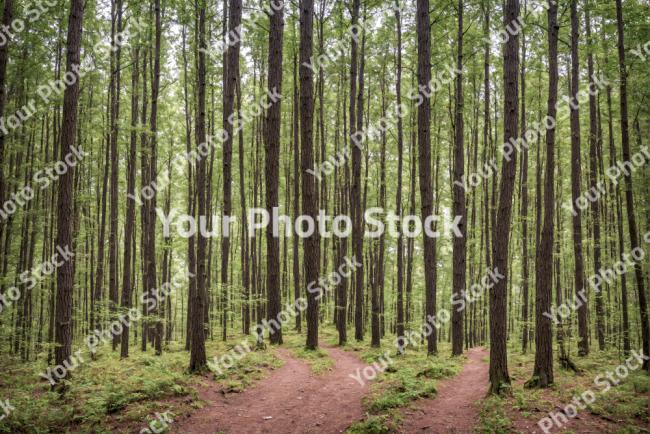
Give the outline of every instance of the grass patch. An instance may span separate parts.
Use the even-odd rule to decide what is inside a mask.
[[[326,350],[322,348],[318,348],[315,350],[309,350],[303,346],[299,346],[290,350],[290,355],[293,357],[302,359],[310,365],[311,375],[322,375],[331,371],[334,365],[334,361]]]
[[[174,414],[188,414],[205,404],[199,400],[198,388],[208,384],[209,375],[201,376],[185,375],[190,356],[183,343],[173,342],[164,348],[162,357],[155,356],[151,347],[146,353],[135,347],[130,348],[130,358],[120,361],[119,352],[112,352],[110,347],[104,346],[97,347],[97,360],[91,360],[90,353],[82,342],[74,342],[73,351],[82,348],[81,356],[84,362],[70,372],[72,378],[65,382],[66,390],[62,395],[51,391],[49,382],[39,377],[39,373],[46,373],[46,353],[39,354],[36,361],[22,362],[19,357],[0,355],[0,396],[17,409],[0,422],[0,433],[32,434],[51,433],[90,433],[137,432],[146,427],[156,412]],[[223,381],[223,386],[244,389],[253,382],[267,376],[270,368],[277,368],[283,363],[270,351],[252,351],[228,369],[222,369],[222,374],[214,373],[212,379]],[[226,342],[205,342],[208,361],[212,362],[211,357],[224,355],[239,342],[235,337]],[[180,405],[180,401],[189,396],[192,402]]]

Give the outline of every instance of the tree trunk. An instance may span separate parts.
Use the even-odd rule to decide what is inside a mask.
[[[490,392],[496,394],[501,392],[502,386],[510,384],[507,361],[507,279],[512,202],[516,172],[517,155],[513,152],[508,158],[504,153],[502,168],[501,193],[494,239],[494,273],[497,277],[493,287],[490,291],[490,341],[491,345],[490,360]],[[518,114],[519,92],[518,84],[519,62],[519,35],[512,35],[506,43],[504,53],[504,143],[517,141],[518,131]],[[519,20],[519,0],[508,0],[505,11],[505,22],[511,26]]]
[[[623,21],[622,0],[616,0],[618,29],[618,47],[620,78],[620,114],[621,118],[623,161],[625,163],[630,164],[629,124],[628,117],[627,92],[627,74],[625,62],[625,51]],[[641,265],[638,261],[634,267],[636,276],[641,322],[641,330],[643,350],[644,354],[650,354],[650,349],[648,322],[647,301],[645,289],[645,280],[643,270]],[[639,247],[636,219],[634,211],[634,201],[632,187],[631,171],[625,170],[625,197],[628,220],[628,224],[631,247],[633,251]],[[643,370],[648,370],[650,367],[648,360],[644,360],[643,365]]]
[[[466,199],[462,181],[464,177],[464,144],[463,97],[463,76],[460,72],[457,76],[456,89],[455,138],[453,170],[454,176],[453,199],[453,217],[462,217],[458,226],[462,237],[454,236],[453,241],[453,299],[464,299],[466,282],[467,238],[467,216]],[[454,307],[452,313],[452,355],[458,356],[463,354],[463,323],[464,311]],[[458,48],[457,69],[462,71],[463,47],[463,0],[459,0]],[[506,231],[506,239],[509,233]],[[422,134],[422,128],[419,133]]]
[[[431,221],[430,217],[433,213],[433,196],[431,174],[431,142],[430,119],[430,98],[423,98],[422,103],[418,109],[418,137],[421,207],[422,222]],[[420,88],[424,88],[431,92],[428,88],[431,77],[431,41],[429,7],[429,0],[417,0],[417,20],[416,24],[418,39],[418,83]],[[435,269],[435,239],[424,232],[424,255],[426,312],[428,320],[436,318],[436,298]],[[434,325],[436,322],[430,321],[431,332],[427,338],[427,354],[432,355],[437,354],[437,329]],[[399,92],[398,90],[398,105],[401,111]]]
[[[402,231],[398,229],[397,249],[396,253],[397,257],[397,283],[396,332],[398,339],[404,337],[404,303],[403,264],[404,252]],[[397,122],[398,128],[398,135],[397,139],[398,155],[397,187],[396,196],[396,209],[398,216],[402,216],[402,194],[403,160],[403,133],[402,118],[398,116]],[[401,17],[398,9],[396,9],[397,35],[398,44],[397,49],[398,64],[397,67],[397,82],[396,93],[399,105],[401,101],[401,85],[402,65],[401,61],[402,41]],[[421,7],[426,7],[427,13],[427,17],[422,19],[428,20],[428,2]]]
[[[80,84],[80,77],[74,70],[80,63],[80,56],[82,33],[83,11],[83,0],[71,0],[68,24],[68,30],[66,60],[66,74],[75,77],[74,83],[65,88],[62,120],[60,157],[62,161],[68,153],[73,153],[72,148],[75,144],[77,129],[78,104]],[[71,323],[72,315],[74,272],[72,261],[67,260],[57,269],[56,334],[55,363],[62,366],[64,362],[72,364],[71,355],[72,331]],[[71,169],[59,177],[57,212],[57,248],[66,249],[72,245],[73,202],[73,182],[74,174]],[[62,379],[70,378],[70,373],[66,372]]]
[[[231,170],[233,135],[233,124],[227,120],[234,115],[234,96],[236,85],[239,75],[239,56],[241,43],[238,37],[228,46],[228,61],[227,70],[228,78],[225,91],[224,102],[223,122],[226,133],[226,139],[223,144],[223,195],[224,199],[223,206],[223,219],[230,219],[232,211],[232,179]],[[222,260],[221,279],[223,295],[223,331],[222,340],[226,342],[227,334],[227,316],[229,312],[227,307],[228,293],[228,265],[230,249],[230,233],[222,233]],[[242,16],[242,0],[230,0],[229,9],[229,28],[231,32],[237,32],[241,24]],[[229,228],[229,220],[224,227]]]
[[[597,177],[598,173],[597,146],[596,147],[597,134],[596,101],[595,96],[590,93],[589,98],[590,128],[589,142],[590,146],[590,182],[591,194],[595,196],[598,192]],[[595,273],[598,273],[601,268],[601,250],[600,219],[599,200],[595,200],[591,202],[591,207],[593,223],[594,253],[594,265]],[[602,294],[596,294],[596,332],[599,344],[599,348],[602,352],[605,348],[605,335],[604,312]],[[580,352],[584,354],[588,354],[589,350],[586,339],[588,337],[586,327],[586,312],[587,308],[586,303],[578,309],[578,314],[579,334],[582,340],[579,344]],[[588,56],[588,71],[589,75],[590,89],[596,85],[593,83],[594,71],[593,54],[590,48]],[[589,48],[592,47],[591,25],[590,20],[589,9],[585,7],[586,31]],[[577,40],[579,32],[576,25],[575,34]],[[576,286],[576,291],[582,290],[582,286]],[[573,94],[577,93],[578,89],[575,86]],[[584,334],[580,333],[582,327],[584,327]],[[574,49],[577,57],[577,45]]]
[[[135,65],[133,70],[132,79],[131,114],[131,128],[128,170],[127,192],[135,195],[135,187],[137,140],[138,102],[138,93],[137,93],[139,73],[139,49],[136,48],[133,53]],[[132,291],[131,282],[131,247],[134,235],[135,219],[135,200],[128,200],[125,221],[124,238],[125,236],[124,253],[124,258],[121,307],[128,310],[131,306],[131,295]],[[121,358],[128,358],[129,354],[129,326],[125,323],[121,343]]]
[[[526,383],[526,387],[547,387],[553,383],[553,352],[551,319],[543,314],[550,312],[552,295],[553,254],[554,232],[554,215],[555,199],[554,195],[555,151],[555,127],[546,130],[546,176],[544,191],[544,220],[540,244],[537,255],[536,274],[536,325],[535,330],[537,352],[536,350],[533,378]],[[559,28],[557,21],[557,4],[550,3],[548,14],[549,68],[549,85],[548,114],[546,121],[556,119],[556,110],[558,79],[557,47]]]
[[[266,160],[265,170],[266,192],[266,208],[270,215],[274,215],[274,208],[278,208],[278,199],[280,147],[281,113],[281,100],[274,101],[271,95],[282,92],[282,50],[284,19],[284,5],[270,16],[270,22],[268,64],[268,106],[266,126]],[[280,283],[279,240],[273,233],[274,225],[269,224],[266,231],[267,239],[267,317],[270,324],[278,324],[277,330],[269,335],[271,344],[283,344],[280,314],[282,307],[282,297]]]
[[[313,0],[303,0],[300,10],[300,97],[301,107],[300,111],[301,129],[301,170],[303,202],[302,207],[303,215],[310,217],[315,224],[318,211],[317,195],[315,189],[314,177],[308,174],[306,170],[314,168],[313,135],[314,91],[313,72],[308,66],[313,53],[313,25],[314,7]],[[320,265],[320,251],[318,239],[318,233],[315,229],[310,236],[304,238],[304,249],[305,281],[307,287],[317,284]],[[318,346],[318,325],[319,302],[316,298],[317,291],[308,291],[307,300],[307,331],[306,348],[314,351]]]
[[[204,310],[206,299],[206,236],[199,231],[197,238],[197,254],[196,289],[193,306],[191,322],[191,348],[189,372],[198,373],[207,369],[206,362],[204,316]],[[196,125],[196,138],[198,145],[197,152],[202,155],[201,149],[204,145],[206,149],[210,146],[206,143],[205,111],[206,77],[205,52],[206,45],[205,36],[205,8],[200,8],[199,13],[199,23],[198,34],[199,40],[198,93],[198,103]],[[206,158],[199,158],[196,183],[199,219],[205,219],[206,209]],[[156,0],[156,9],[159,9],[159,0]],[[159,38],[157,38],[157,51],[159,48]],[[159,22],[159,16],[157,12],[157,25]]]

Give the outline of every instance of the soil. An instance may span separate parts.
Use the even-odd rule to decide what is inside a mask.
[[[481,360],[490,353],[482,348],[475,348],[466,352],[469,361],[458,376],[438,383],[438,394],[433,398],[415,402],[412,404],[420,410],[402,409],[401,413],[405,416],[400,428],[406,434],[424,433],[429,434],[445,434],[449,433],[458,434],[470,434],[475,426],[479,425],[479,407],[473,405],[487,394],[489,382],[489,364]]]
[[[344,432],[353,424],[365,418],[366,411],[362,405],[367,385],[362,386],[347,375],[355,374],[357,368],[363,369],[367,364],[362,360],[347,352],[331,347],[322,346],[336,362],[331,371],[319,376],[311,375],[309,365],[303,361],[290,356],[286,349],[279,349],[276,353],[286,363],[254,387],[242,393],[229,393],[224,396],[221,392],[222,388],[218,382],[212,382],[214,387],[201,394],[201,399],[211,401],[201,409],[197,411],[188,419],[180,417],[181,421],[173,423],[173,431],[188,434],[214,434],[218,433],[237,434],[270,433],[276,434],[309,433],[337,433]]]

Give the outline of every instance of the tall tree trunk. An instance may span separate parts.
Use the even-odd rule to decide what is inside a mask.
[[[155,18],[155,44],[153,62],[153,70],[151,88],[151,107],[150,124],[151,128],[150,161],[149,178],[151,182],[155,181],[157,172],[157,115],[160,75],[161,34],[162,30],[160,12],[160,0],[155,0],[154,6]],[[149,217],[148,255],[149,253],[148,270],[149,288],[157,288],[156,272],[155,233],[155,227],[156,217],[155,213],[156,205],[156,194],[150,199],[148,211]],[[155,355],[162,355],[162,321],[158,318],[156,321],[154,333],[154,339]],[[160,304],[159,302],[157,312],[160,313]]]
[[[78,103],[80,84],[80,76],[74,71],[80,63],[80,56],[82,33],[83,11],[83,0],[71,0],[68,27],[66,62],[66,74],[75,77],[74,83],[67,86],[64,92],[64,98],[61,136],[60,159],[63,160],[67,154],[73,152],[72,148],[75,144],[77,129]],[[56,333],[55,364],[61,365],[65,362],[70,363],[72,338],[72,313],[74,272],[72,260],[66,260],[57,270]],[[72,245],[72,226],[74,215],[72,207],[73,203],[73,181],[74,175],[73,170],[69,170],[59,177],[57,212],[57,248],[66,249]],[[71,374],[67,371],[62,379],[69,378]]]
[[[404,300],[403,267],[404,251],[402,231],[398,228],[397,251],[397,280],[396,333],[399,338],[404,336]],[[403,131],[402,118],[398,116],[397,122],[398,128],[397,146],[398,156],[397,186],[396,199],[396,209],[399,216],[402,216],[402,188],[403,166]],[[401,101],[401,87],[402,65],[401,59],[402,45],[402,41],[401,16],[398,8],[395,11],[397,26],[397,38],[398,42],[397,49],[397,56],[398,60],[397,71],[397,82],[396,93],[399,106]],[[427,13],[427,17],[422,19],[428,20],[428,0],[423,8],[426,6]],[[419,51],[423,47],[418,47]]]
[[[309,67],[313,52],[313,28],[314,6],[313,0],[303,0],[300,9],[300,99],[301,107],[300,111],[301,129],[301,169],[303,201],[302,205],[303,215],[310,217],[315,225],[318,205],[313,176],[306,172],[314,167],[313,131],[314,94],[313,71]],[[319,276],[320,260],[320,251],[318,239],[318,233],[315,229],[310,236],[304,238],[304,249],[305,281],[308,285],[312,283],[316,284]],[[307,331],[306,348],[314,351],[318,346],[318,325],[319,302],[316,298],[316,291],[309,291],[307,297]]]
[[[503,385],[510,384],[507,361],[507,280],[512,201],[516,172],[517,157],[514,152],[508,157],[504,154],[502,166],[501,193],[494,239],[494,273],[496,277],[493,287],[490,292],[490,342],[491,346],[490,359],[490,391],[495,394],[500,393]],[[518,136],[518,114],[519,92],[518,82],[519,64],[519,35],[512,35],[506,43],[504,53],[504,143],[516,141]],[[519,0],[508,0],[505,11],[505,22],[511,26],[519,21],[520,9]]]
[[[109,258],[109,309],[112,321],[116,319],[116,315],[118,303],[118,283],[117,279],[118,251],[117,239],[118,223],[118,181],[119,172],[117,142],[118,130],[117,120],[119,116],[120,82],[121,75],[120,71],[121,47],[118,43],[115,53],[111,52],[111,68],[115,68],[111,73],[111,129],[110,138],[111,160],[110,201],[111,202],[110,213]],[[122,19],[122,0],[116,0],[114,4],[114,16],[112,22],[112,40],[115,40],[117,20],[117,33],[121,33]],[[117,335],[112,341],[112,347],[114,352],[121,336]]]
[[[463,76],[460,72],[457,76],[456,87],[455,140],[453,170],[454,176],[453,199],[453,218],[462,217],[458,226],[462,237],[454,236],[453,241],[453,298],[463,299],[466,284],[467,236],[467,213],[465,193],[462,182],[464,175],[464,155],[463,84]],[[452,313],[452,355],[458,356],[463,354],[463,321],[464,311],[454,307]],[[464,4],[463,0],[459,0],[459,9],[457,70],[462,70],[463,66],[463,12]],[[508,237],[507,230],[504,236]]]
[[[546,168],[544,192],[544,219],[540,245],[537,253],[536,276],[536,286],[537,290],[536,301],[536,346],[535,363],[533,377],[526,385],[530,387],[547,387],[553,383],[553,352],[551,319],[543,314],[550,312],[552,297],[553,254],[554,232],[554,219],[555,197],[554,193],[555,155],[555,127],[547,129],[546,137]],[[549,68],[549,86],[548,111],[546,121],[556,119],[556,109],[558,82],[557,45],[558,40],[559,26],[557,22],[557,3],[550,3],[548,14]]]
[[[223,208],[223,219],[230,219],[232,210],[232,180],[231,170],[233,135],[233,124],[227,120],[234,115],[234,93],[239,74],[239,66],[240,40],[238,38],[228,47],[228,61],[227,70],[228,78],[225,91],[223,121],[227,137],[223,144],[223,195],[224,199]],[[230,249],[230,234],[223,233],[222,238],[222,260],[221,279],[224,303],[223,310],[223,331],[222,340],[226,342],[227,334],[227,319],[228,309],[226,304],[228,297],[228,264]],[[229,30],[235,32],[240,28],[242,16],[242,0],[230,0],[229,9]],[[230,227],[228,222],[226,227]]]
[[[430,119],[430,98],[424,98],[418,109],[418,137],[421,207],[422,218],[427,229],[431,225],[426,223],[432,221],[431,217],[433,213],[433,196],[431,174],[431,142]],[[427,87],[431,79],[431,41],[429,7],[429,0],[417,0],[417,20],[416,24],[418,39],[418,81],[419,87],[431,92]],[[435,251],[434,239],[425,232],[423,241],[424,247],[425,291],[426,306],[425,306],[427,318],[432,320],[436,317]],[[435,321],[431,321],[431,332],[427,338],[427,353],[433,355],[437,353],[437,330]],[[401,111],[401,100],[398,92],[398,105]]]
[[[523,300],[522,313],[522,353],[526,354],[528,343],[528,313],[529,291],[529,264],[528,241],[528,214],[529,202],[528,195],[529,191],[528,182],[529,154],[529,148],[525,147],[523,151],[522,179],[521,183],[522,193],[521,211],[522,231],[522,252],[523,256],[522,261],[522,296]],[[521,109],[521,124],[520,134],[523,138],[526,130],[526,88],[525,83],[526,61],[526,41],[525,34],[522,30],[522,40],[521,89],[522,100]]]
[[[364,231],[362,203],[361,200],[361,165],[362,159],[360,142],[357,135],[357,140],[352,148],[352,169],[353,175],[351,197],[352,212],[353,216],[353,260],[355,257],[359,264],[355,270],[355,286],[356,290],[355,295],[355,341],[363,341],[363,305],[364,280],[363,257],[363,235]],[[357,38],[362,32],[362,44],[359,68],[359,76],[357,102],[356,125],[356,134],[362,134],[363,122],[364,88],[365,50],[366,35],[364,30],[357,30]],[[351,127],[355,126],[351,123]]]
[[[188,370],[192,372],[201,372],[207,369],[206,362],[204,316],[204,309],[206,301],[206,248],[207,240],[205,235],[199,232],[197,239],[197,271],[195,277],[197,284],[193,305],[191,331],[192,332],[190,362]],[[197,149],[200,156],[204,154],[200,150],[205,146],[207,156],[206,132],[205,121],[205,97],[206,75],[205,52],[206,45],[205,36],[205,10],[203,6],[199,11],[199,25],[198,32],[199,42],[198,93],[198,102],[196,126],[196,139],[199,145]],[[199,219],[206,219],[206,158],[200,158],[196,179],[196,184]],[[156,0],[158,8],[159,0]],[[157,23],[160,20],[157,15]],[[159,48],[159,39],[157,43]]]
[[[598,192],[597,179],[598,171],[597,148],[596,144],[597,136],[597,131],[596,102],[595,95],[589,94],[590,130],[589,140],[590,148],[590,180],[591,194],[595,196]],[[594,251],[594,265],[595,273],[598,273],[601,268],[601,251],[600,218],[599,201],[595,200],[591,202],[591,207],[593,223]],[[596,294],[596,332],[599,344],[599,348],[602,352],[605,348],[605,330],[603,301],[602,294]],[[579,344],[580,352],[584,354],[588,354],[589,350],[587,339],[588,335],[586,328],[586,314],[587,306],[586,303],[578,309],[578,316],[579,334],[582,339]],[[589,8],[585,8],[586,30],[588,46],[590,47],[588,57],[588,71],[589,75],[590,89],[594,87],[594,69],[593,54],[591,50],[592,45],[591,25],[590,21]],[[579,32],[576,25],[575,34],[577,40]],[[582,286],[578,287],[576,282],[576,291],[583,290]],[[578,90],[576,86],[573,90],[574,96]],[[580,333],[582,327],[584,327],[584,334]],[[577,46],[574,48],[577,56]]]
[[[6,42],[0,46],[0,118],[4,116],[4,111],[6,103],[6,72],[8,60],[8,51],[10,39],[8,31],[4,33]],[[6,185],[4,173],[5,149],[5,135],[0,133],[0,204],[5,204]],[[2,22],[4,28],[8,28],[12,24],[13,10],[13,4],[14,0],[5,0]],[[2,239],[5,223],[4,219],[0,223],[0,239]]]
[[[268,63],[268,90],[266,134],[266,149],[265,170],[266,192],[266,208],[271,216],[274,212],[274,208],[278,209],[278,199],[280,147],[281,113],[281,100],[275,101],[272,95],[282,93],[282,51],[284,20],[284,7],[283,5],[271,15],[270,20]],[[269,335],[271,344],[283,344],[280,316],[282,308],[282,297],[280,283],[279,243],[278,236],[274,236],[273,225],[267,225],[267,232],[267,317],[270,324],[275,320],[278,324],[278,329]]]
[[[630,146],[627,95],[627,74],[625,62],[625,51],[623,21],[622,0],[616,0],[618,31],[618,51],[620,75],[620,111],[622,131],[622,140],[623,162],[630,165]],[[637,262],[634,267],[636,277],[639,302],[642,341],[644,354],[650,354],[650,346],[648,324],[647,300],[645,290],[645,280],[641,264]],[[630,240],[632,250],[639,248],[638,235],[636,221],[636,217],[634,211],[634,201],[632,187],[631,171],[625,171],[625,197],[628,220],[628,224]],[[643,365],[643,370],[648,370],[650,367],[648,360],[644,360]]]
[[[134,194],[135,187],[137,140],[138,100],[139,56],[139,50],[137,47],[133,53],[134,61],[135,65],[133,70],[132,79],[131,114],[131,126],[130,147],[128,169],[127,192]],[[135,200],[128,200],[127,205],[124,235],[125,239],[124,252],[124,258],[121,307],[128,310],[131,306],[131,295],[132,291],[131,282],[131,246],[134,235],[135,219]],[[129,326],[125,323],[121,343],[121,358],[128,358],[129,354]]]
[[[300,214],[300,174],[299,161],[300,157],[299,116],[299,97],[297,63],[297,54],[294,52],[293,75],[293,127],[294,159],[294,222]],[[293,236],[293,269],[294,291],[294,302],[298,300],[301,296],[300,279],[300,268],[299,237]],[[301,328],[302,311],[296,310],[296,329],[299,334],[301,332]],[[295,26],[294,28],[294,37],[295,35]],[[345,281],[341,283],[345,285]],[[339,334],[341,333],[339,328]]]
[[[584,287],[584,264],[582,250],[582,218],[580,208],[575,205],[577,200],[581,195],[581,176],[580,127],[579,106],[570,105],[571,149],[571,176],[573,213],[572,220],[574,257],[575,257],[574,277],[576,296]],[[578,53],[579,33],[579,25],[577,11],[577,0],[571,0],[571,61],[571,79],[570,94],[577,102],[579,87],[579,57]],[[578,329],[581,340],[578,344],[579,348],[579,355],[584,356],[589,355],[589,346],[587,329],[586,304],[578,309]]]

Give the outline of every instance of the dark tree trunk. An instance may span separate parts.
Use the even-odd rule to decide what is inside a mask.
[[[522,296],[523,300],[522,313],[522,352],[526,354],[528,343],[528,313],[529,291],[529,264],[528,241],[528,216],[529,200],[528,195],[529,191],[528,184],[529,152],[528,146],[524,148],[521,186],[522,190],[521,214],[522,228],[522,252],[523,256],[522,261]],[[525,83],[526,41],[525,34],[522,30],[522,45],[521,86],[522,103],[521,106],[521,127],[520,132],[522,138],[526,130],[526,88]]]
[[[397,251],[397,278],[396,333],[399,338],[404,336],[404,302],[403,265],[404,251],[402,231],[398,228]],[[398,131],[397,143],[398,151],[398,166],[397,177],[396,208],[397,214],[401,217],[402,211],[402,194],[403,160],[403,129],[401,116],[397,118]],[[397,36],[398,41],[397,52],[398,61],[397,70],[397,83],[396,92],[399,106],[401,99],[401,87],[402,65],[401,63],[402,41],[401,17],[399,12],[396,8]],[[428,20],[428,3],[421,7],[426,7],[427,13],[427,17],[422,19]]]
[[[139,71],[139,49],[135,48],[133,55],[135,64],[132,76],[131,117],[131,128],[128,170],[127,192],[135,195],[135,186],[137,142],[138,100],[138,92],[137,94]],[[124,238],[125,242],[124,247],[124,258],[121,306],[124,310],[131,308],[131,295],[132,291],[131,282],[131,248],[134,235],[135,219],[135,200],[128,200],[125,221]],[[124,323],[124,330],[122,334],[121,347],[121,358],[128,358],[129,354],[129,326]]]
[[[160,0],[155,0],[154,8],[155,16],[155,44],[153,62],[153,70],[151,88],[151,113],[150,117],[151,135],[149,170],[149,178],[152,182],[156,179],[157,169],[157,115],[160,75],[161,30],[162,32],[160,13]],[[148,276],[149,288],[157,288],[156,269],[155,237],[156,207],[156,196],[155,194],[149,202],[149,207],[147,211],[149,215],[148,242],[148,253],[149,257],[148,266]],[[162,321],[157,318],[154,333],[154,346],[156,355],[162,355]],[[157,307],[157,314],[160,310],[160,302]]]
[[[313,135],[314,91],[313,72],[308,66],[313,54],[313,27],[314,7],[313,0],[303,0],[300,9],[300,108],[301,131],[301,169],[303,201],[302,205],[303,215],[308,216],[316,223],[317,210],[318,206],[314,180],[314,176],[308,175],[307,170],[314,168]],[[319,276],[320,260],[320,251],[318,239],[318,233],[315,229],[310,237],[304,237],[304,249],[305,281],[308,285],[312,283],[316,284]],[[316,299],[317,291],[307,293],[307,331],[306,348],[314,351],[318,346],[318,326],[319,300]]]
[[[355,270],[355,341],[363,341],[364,330],[363,325],[363,294],[365,286],[364,284],[363,253],[363,235],[364,231],[363,218],[363,213],[361,199],[361,165],[362,159],[360,142],[358,140],[352,148],[352,174],[353,178],[352,183],[351,198],[353,229],[353,250],[354,256],[360,265]],[[365,53],[365,45],[366,39],[365,30],[357,30],[357,38],[362,32],[362,45],[360,58],[356,121],[356,133],[362,133],[363,123],[364,85]],[[357,4],[361,2],[359,0],[355,0]],[[355,127],[352,123],[350,127]]]
[[[596,101],[595,96],[590,93],[589,98],[590,128],[589,142],[590,148],[590,182],[591,194],[594,195],[598,192],[597,180],[598,170],[597,148],[596,144],[597,136],[597,132]],[[591,201],[591,207],[593,223],[594,253],[594,265],[595,273],[598,273],[601,268],[601,245],[599,200]],[[599,344],[599,348],[602,352],[605,348],[605,332],[603,300],[601,292],[596,297],[596,332]],[[589,350],[587,339],[588,335],[586,327],[586,313],[587,307],[586,303],[578,309],[578,314],[579,334],[582,339],[579,344],[580,354],[588,354]],[[594,72],[593,53],[589,49],[588,60],[588,68],[590,87],[595,85],[593,82]],[[585,8],[586,30],[589,48],[593,46],[592,42],[590,17],[588,8]],[[576,286],[576,296],[578,296],[577,292],[584,288]],[[578,37],[577,22],[574,36]],[[576,94],[578,89],[575,86],[573,94]],[[576,51],[577,57],[577,46],[571,49]],[[584,334],[582,329],[584,326]]]
[[[581,176],[580,133],[580,124],[579,109],[570,104],[571,150],[571,177],[573,214],[572,218],[573,240],[573,247],[575,260],[574,275],[576,296],[584,287],[584,264],[582,250],[582,218],[580,208],[576,206],[576,201],[581,195]],[[577,0],[571,0],[571,58],[572,62],[571,69],[571,77],[570,96],[577,99],[579,88],[579,59],[578,54],[579,32],[579,25],[577,11]],[[586,304],[578,309],[578,327],[581,340],[578,344],[580,356],[586,356],[589,352],[589,346],[587,329]]]
[[[555,197],[554,192],[555,154],[555,128],[549,128],[546,135],[546,169],[544,193],[544,220],[540,244],[537,255],[536,274],[536,322],[535,333],[537,350],[535,356],[535,363],[533,377],[526,385],[530,387],[547,387],[553,383],[553,352],[551,319],[543,314],[550,312],[552,297],[553,254],[554,232],[554,217]],[[550,3],[548,14],[549,68],[549,79],[548,118],[556,120],[556,110],[558,80],[557,47],[559,28],[557,21],[557,4]]]
[[[281,115],[281,100],[274,101],[271,95],[282,92],[282,50],[284,19],[284,5],[270,16],[270,24],[268,62],[268,87],[269,93],[267,106],[268,106],[266,126],[266,160],[265,170],[266,192],[266,207],[271,217],[278,203]],[[267,317],[270,324],[276,321],[279,329],[269,335],[271,344],[283,344],[281,324],[279,316],[282,306],[282,297],[280,283],[279,238],[273,235],[273,224],[268,224],[267,229]]]
[[[227,71],[228,77],[225,91],[223,121],[226,134],[226,139],[223,144],[223,219],[230,218],[232,211],[232,180],[231,169],[233,137],[233,125],[228,120],[230,116],[234,116],[234,95],[239,73],[239,65],[240,41],[237,37],[235,41],[230,45],[227,52],[228,58]],[[223,295],[223,331],[222,340],[226,341],[227,336],[228,300],[228,264],[230,249],[230,234],[222,234],[222,260],[221,279]],[[229,30],[235,32],[240,28],[242,17],[242,0],[230,0],[229,9]]]
[[[207,240],[205,236],[199,232],[197,238],[197,269],[195,278],[197,283],[193,306],[191,322],[191,348],[189,372],[201,372],[207,369],[206,362],[204,316],[204,309],[206,301],[206,248]],[[206,75],[205,52],[206,45],[205,36],[205,8],[200,8],[199,13],[199,21],[198,36],[199,40],[198,91],[198,103],[196,124],[196,137],[198,144],[197,152],[202,155],[201,148],[205,147],[207,156],[207,149],[210,145],[206,144],[205,109],[205,97]],[[206,158],[199,158],[196,180],[196,186],[199,218],[205,218],[206,212]],[[159,41],[157,37],[157,50],[159,47]],[[159,23],[159,17],[157,12],[157,23]],[[157,11],[159,6],[157,1]]]
[[[10,39],[9,32],[4,33],[6,42],[0,46],[0,117],[4,117],[4,111],[6,103],[6,72],[8,60],[8,51]],[[5,135],[0,133],[0,205],[5,203],[6,184],[4,173],[5,149]],[[13,4],[14,0],[5,0],[2,22],[3,26],[7,28],[11,25],[13,14]],[[0,222],[0,239],[2,239],[5,224],[4,220]]]
[[[495,394],[500,394],[502,386],[510,384],[507,360],[507,285],[509,247],[512,205],[512,199],[516,174],[517,155],[513,152],[508,159],[504,153],[502,168],[501,193],[494,239],[494,272],[497,277],[493,287],[490,291],[490,341],[491,345],[490,358],[490,391]],[[519,64],[519,35],[512,35],[506,43],[504,53],[504,144],[518,139],[518,114],[519,92],[518,84]],[[510,26],[519,21],[520,9],[518,0],[508,0],[505,11],[505,21]]]
[[[453,299],[463,299],[466,284],[467,236],[467,213],[465,192],[461,182],[464,177],[464,156],[463,85],[463,76],[460,72],[457,77],[456,88],[455,137],[453,172],[454,176],[453,199],[453,218],[460,216],[461,220],[458,226],[462,237],[453,236]],[[463,354],[463,323],[464,311],[454,307],[452,313],[452,355],[458,356]],[[462,71],[463,49],[463,0],[459,0],[458,48],[457,69]],[[507,246],[505,246],[505,255],[507,258]],[[423,147],[420,137],[420,150]],[[422,127],[420,127],[420,136],[423,132]],[[511,134],[516,135],[516,128]],[[516,171],[516,160],[513,167]],[[508,235],[507,229],[505,233],[506,239]],[[507,214],[509,230],[509,213],[508,216]],[[505,68],[509,68],[507,62]],[[503,187],[507,187],[504,182]]]
[[[112,321],[116,319],[116,315],[118,303],[118,282],[117,277],[118,255],[117,235],[118,227],[118,182],[119,172],[117,143],[118,129],[117,120],[119,116],[120,82],[121,74],[120,70],[121,58],[121,47],[118,43],[116,53],[111,52],[111,67],[115,67],[111,74],[111,129],[110,138],[111,160],[110,201],[111,202],[110,215],[109,256],[109,309]],[[114,41],[116,31],[120,34],[122,23],[122,4],[121,0],[117,0],[114,4],[117,23],[117,31],[115,24],[115,17],[113,17],[112,26],[112,36]],[[121,336],[119,335],[112,340],[112,347],[114,352]]]
[[[431,142],[430,119],[430,98],[424,98],[418,109],[418,137],[421,207],[422,221],[427,221],[433,213],[433,196],[431,174]],[[416,24],[418,39],[418,84],[431,92],[427,87],[431,79],[431,41],[429,7],[429,0],[417,0],[417,20]],[[427,318],[435,318],[436,314],[435,251],[435,239],[425,233],[423,242],[424,246],[425,290]],[[432,355],[437,353],[437,329],[430,323],[431,333],[427,338],[427,353]],[[401,102],[398,89],[398,107]],[[462,44],[460,43],[459,53],[462,53]],[[462,352],[462,333],[461,335],[461,354]],[[458,61],[461,62],[462,54]]]
[[[616,0],[618,29],[618,47],[620,78],[620,111],[622,131],[622,141],[623,161],[630,164],[630,148],[627,94],[627,74],[625,62],[625,51],[623,21],[622,0]],[[643,349],[644,354],[650,353],[650,348],[648,324],[647,299],[645,289],[645,280],[643,270],[641,265],[638,261],[635,265],[635,271],[641,321],[641,330]],[[636,218],[634,211],[634,200],[633,196],[631,175],[630,171],[625,171],[625,197],[628,220],[628,224],[630,240],[632,250],[639,248],[638,236]],[[650,366],[648,360],[644,360],[642,369],[647,370]]]
[[[77,129],[78,104],[80,84],[80,78],[73,68],[80,64],[80,56],[82,33],[83,11],[83,0],[71,0],[68,27],[66,62],[66,73],[76,78],[73,84],[66,87],[64,93],[63,114],[62,119],[60,157],[62,161],[68,153],[73,153],[72,148],[75,144]],[[72,260],[67,260],[57,269],[56,334],[55,363],[62,366],[64,362],[70,363],[72,338],[72,313],[74,272]],[[74,174],[73,170],[69,170],[59,177],[57,212],[57,247],[64,249],[71,247],[72,241],[72,225],[74,217],[73,208],[73,182]],[[69,378],[71,373],[67,372],[64,378]]]
[[[294,221],[300,214],[300,176],[299,159],[300,155],[299,118],[299,99],[297,63],[297,56],[294,52],[293,91],[293,132],[294,154]],[[301,294],[300,281],[300,265],[299,242],[299,237],[293,236],[293,269],[294,291],[294,302],[299,299]],[[301,331],[301,324],[302,314],[300,310],[296,310],[296,329],[299,334]]]

